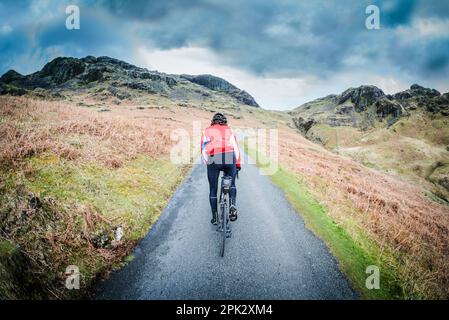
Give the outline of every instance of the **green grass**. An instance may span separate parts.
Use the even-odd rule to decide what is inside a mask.
[[[0,241],[0,258],[10,256],[16,249],[16,247],[12,242],[8,241]]]
[[[23,167],[28,167],[26,174],[22,170],[8,171],[0,171],[0,219],[4,215],[5,221],[12,221],[8,228],[14,228],[13,239],[32,256],[42,256],[42,263],[37,263],[35,272],[47,275],[45,285],[53,289],[59,297],[64,296],[79,298],[78,293],[68,292],[62,288],[63,282],[55,280],[58,274],[62,274],[68,265],[77,265],[80,269],[83,290],[82,295],[86,292],[97,275],[113,268],[117,268],[131,261],[134,256],[128,255],[133,243],[143,237],[162,212],[176,187],[180,184],[187,172],[187,167],[173,165],[169,159],[161,158],[157,159],[142,155],[119,168],[109,168],[99,164],[79,163],[62,159],[52,155],[45,155],[28,159]],[[111,240],[116,226],[122,226],[124,235],[121,241],[123,247],[116,254],[114,248],[109,251],[112,255],[118,254],[115,259],[104,259],[99,251],[89,248],[86,237],[99,237],[106,234]],[[17,216],[15,203],[20,203],[19,207],[27,207],[32,194],[40,198],[43,206],[36,212],[24,217],[25,221],[15,221]],[[85,208],[103,220],[95,222],[89,229],[87,236],[84,232],[86,224],[81,208]],[[48,234],[60,237],[70,236],[67,241],[57,240],[58,251],[47,240]],[[8,242],[0,240],[0,253],[9,250]],[[26,190],[17,197],[16,193],[21,189]]]
[[[320,123],[312,127],[309,131],[307,135],[309,138],[315,136],[319,137],[324,144],[325,147],[331,150],[336,149],[342,146],[352,145],[359,140],[362,135],[359,129],[352,127],[346,126],[332,127],[329,125]]]
[[[365,235],[361,232],[358,232],[356,240],[342,227],[333,221],[329,216],[325,207],[316,200],[303,180],[300,176],[279,167],[279,169],[275,174],[271,176],[272,181],[284,191],[287,198],[295,209],[303,218],[307,227],[311,230],[325,242],[332,253],[338,260],[341,270],[345,273],[355,289],[360,293],[362,299],[389,299],[402,298],[403,294],[398,281],[387,265],[387,261],[392,258],[387,250],[382,251]],[[371,265],[375,265],[379,267],[381,272],[380,289],[367,290],[365,283],[367,277],[366,268]],[[248,154],[255,159],[260,167],[265,167],[268,161],[254,150],[250,149],[245,145],[245,149]],[[262,162],[264,166],[260,165]]]
[[[36,173],[30,178],[25,180],[26,187],[32,192],[38,194],[42,197],[52,197],[58,202],[68,204],[81,204],[86,205],[102,215],[115,221],[126,224],[130,233],[126,235],[128,240],[138,240],[143,236],[165,206],[174,189],[180,182],[184,175],[182,167],[177,167],[167,160],[155,160],[149,157],[142,156],[134,160],[125,166],[118,169],[112,169],[93,164],[83,165],[76,165],[70,162],[62,161],[52,156],[34,158],[30,161]]]

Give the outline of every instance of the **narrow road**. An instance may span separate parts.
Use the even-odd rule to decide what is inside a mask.
[[[336,261],[322,241],[305,228],[302,218],[293,210],[280,189],[273,185],[267,176],[260,175],[257,167],[253,165],[245,165],[237,182],[238,196],[239,219],[233,223],[233,235],[227,242],[225,257],[219,257],[219,234],[210,223],[210,210],[208,200],[208,186],[205,167],[201,165],[195,165],[190,175],[174,195],[159,220],[136,248],[134,260],[123,269],[115,273],[99,287],[96,299],[353,299],[358,297],[339,270]]]

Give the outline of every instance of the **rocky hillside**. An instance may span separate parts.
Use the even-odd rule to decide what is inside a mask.
[[[400,117],[408,115],[415,110],[420,109],[438,115],[449,116],[449,93],[441,94],[436,89],[430,89],[414,84],[408,90],[391,95],[387,95],[380,89],[374,86],[363,86],[348,89],[339,95],[332,95],[309,102],[300,106],[291,113],[295,124],[299,130],[306,134],[315,124],[326,124],[332,126],[351,126],[365,130],[377,126],[390,126],[396,122]]]
[[[196,76],[188,75],[181,75],[181,77],[199,85],[203,86],[212,90],[220,92],[224,92],[233,97],[240,102],[246,105],[257,107],[259,106],[252,96],[245,91],[239,89],[230,83],[225,80],[215,76],[209,75],[200,75]]]
[[[62,57],[57,58],[45,65],[42,70],[29,75],[22,75],[13,70],[6,72],[0,79],[0,94],[22,95],[37,90],[45,90],[56,96],[69,92],[89,91],[95,94],[109,94],[121,100],[133,98],[137,93],[156,94],[175,100],[186,100],[199,99],[203,101],[223,99],[227,101],[254,107],[259,107],[253,97],[223,79],[209,75],[192,76],[188,75],[170,75],[137,67],[123,61],[107,57],[98,57],[88,56],[82,59]]]
[[[369,167],[380,169],[388,173],[397,174],[424,188],[432,199],[449,205],[449,93],[442,94],[434,89],[430,89],[414,84],[407,90],[388,96],[380,89],[374,86],[364,86],[349,89],[338,95],[330,95],[302,105],[290,113],[295,127],[308,139],[321,144],[330,150],[350,157]]]

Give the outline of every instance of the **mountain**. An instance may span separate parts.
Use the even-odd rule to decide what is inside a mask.
[[[356,160],[366,166],[382,170],[388,173],[397,174],[430,191],[429,195],[432,199],[449,205],[449,93],[442,94],[436,90],[427,88],[414,84],[409,89],[389,96],[376,86],[363,86],[348,89],[338,95],[331,95],[306,103],[290,112],[294,126],[308,139],[321,144],[328,149]]]
[[[449,93],[441,95],[437,90],[425,88],[414,83],[408,90],[391,95],[387,95],[380,89],[374,86],[370,86],[364,85],[357,88],[350,88],[339,95],[332,95],[309,102],[302,105],[291,112],[295,124],[301,132],[306,133],[313,125],[321,123],[333,126],[350,126],[366,130],[375,126],[384,124],[390,126],[403,116],[408,115],[415,110],[420,109],[428,112],[445,116],[449,116]]]
[[[207,100],[218,99],[223,96],[236,103],[256,107],[260,107],[252,96],[223,79],[210,75],[201,75],[197,76],[187,75],[172,75],[137,67],[129,63],[108,57],[98,57],[88,56],[81,59],[66,57],[59,57],[46,64],[40,71],[25,76],[13,70],[6,72],[0,79],[0,94],[22,95],[39,88],[49,91],[55,95],[65,92],[76,92],[101,87],[103,92],[107,92],[121,100],[133,98],[133,92],[138,92],[152,94],[158,94],[176,100],[189,100],[193,98]]]

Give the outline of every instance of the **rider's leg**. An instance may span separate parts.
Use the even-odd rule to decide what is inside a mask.
[[[231,182],[230,193],[231,205],[236,205],[236,200],[237,190],[235,182],[236,178],[236,171],[235,164],[231,169],[232,183]]]
[[[212,163],[207,165],[207,172],[210,190],[209,194],[210,206],[211,206],[212,218],[211,223],[216,225],[217,221],[217,198],[218,184],[218,180],[220,171],[218,165],[214,163]]]
[[[225,174],[232,177],[232,181],[230,189],[230,193],[231,205],[235,206],[236,202],[236,197],[237,191],[235,182],[236,178],[237,171],[236,166],[236,161],[234,153],[226,153],[226,159],[227,159],[225,164],[224,169]]]

